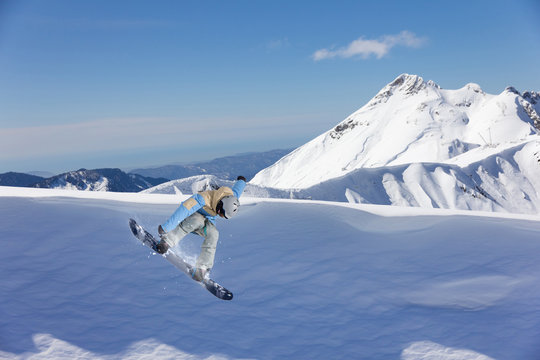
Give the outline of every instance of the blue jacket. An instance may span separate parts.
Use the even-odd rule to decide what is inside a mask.
[[[246,185],[245,181],[239,180],[235,182],[232,188],[224,186],[216,190],[212,190],[201,192],[192,196],[183,202],[166,222],[161,227],[167,232],[171,231],[177,227],[182,221],[194,213],[198,212],[206,217],[210,221],[214,224],[217,213],[216,209],[219,202],[223,197],[234,195],[239,199]]]

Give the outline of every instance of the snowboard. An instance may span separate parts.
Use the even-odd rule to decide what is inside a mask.
[[[145,245],[154,251],[156,251],[156,246],[159,241],[150,233],[137,223],[134,219],[129,219],[129,225],[131,230],[135,237],[141,241]],[[168,251],[164,254],[162,256],[173,265],[191,278],[193,278],[194,267],[188,263],[180,256],[175,253],[172,249],[168,249]],[[231,292],[211,279],[207,277],[200,281],[200,282],[208,291],[218,298],[224,300],[232,300],[233,296],[232,292]]]

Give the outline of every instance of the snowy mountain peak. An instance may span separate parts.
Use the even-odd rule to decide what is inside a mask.
[[[417,94],[421,91],[426,89],[427,87],[439,89],[439,86],[431,80],[426,83],[423,78],[417,75],[412,75],[403,73],[396,78],[382,89],[367,105],[369,107],[375,106],[381,103],[386,103],[391,96],[398,93],[402,94],[404,96],[409,96]]]
[[[404,90],[409,91],[415,89],[421,90],[426,85],[422,77],[415,75],[406,74],[402,74],[393,81],[387,86],[394,88],[398,90]]]
[[[440,86],[433,81],[432,80],[428,80],[426,84],[427,84],[428,87],[433,87],[439,89],[440,89]]]
[[[508,87],[500,95],[491,95],[484,92],[478,84],[470,83],[457,90],[444,90],[432,81],[425,82],[419,75],[402,74],[382,89],[365,105],[334,127],[283,158],[270,167],[258,173],[251,182],[252,184],[283,189],[306,188],[331,179],[342,176],[361,168],[374,168],[423,162],[438,163],[457,163],[467,153],[475,154],[466,157],[468,162],[477,161],[484,156],[486,151],[498,147],[502,149],[514,146],[533,136],[537,139],[540,131],[540,111],[537,93],[529,91],[525,99],[514,88]]]
[[[521,96],[520,92],[513,87],[511,86],[509,86],[505,88],[504,92],[512,93],[517,95]]]
[[[421,77],[417,75],[403,74],[399,76],[386,86],[385,89],[388,88],[392,89],[396,92],[401,92],[407,95],[411,95],[416,94],[421,91],[427,88],[431,88],[440,89],[440,86],[431,80],[426,81]]]
[[[483,90],[481,89],[480,85],[479,85],[475,83],[468,83],[464,88],[465,90],[470,91],[481,94],[485,94]]]

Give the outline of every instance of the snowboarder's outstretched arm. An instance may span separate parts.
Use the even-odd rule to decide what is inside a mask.
[[[234,195],[239,199],[242,194],[246,185],[246,181],[245,177],[241,176],[238,176],[236,183],[234,184],[232,188]]]

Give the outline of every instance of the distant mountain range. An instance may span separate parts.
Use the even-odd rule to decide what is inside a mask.
[[[60,188],[76,190],[93,191],[133,192],[138,192],[153,186],[166,182],[169,179],[145,177],[137,174],[128,174],[119,169],[109,168],[104,169],[98,169],[90,170],[82,169],[61,174],[43,180],[33,186],[39,188]]]
[[[173,165],[147,169],[136,169],[127,173],[119,169],[111,168],[87,170],[81,169],[64,173],[47,178],[23,173],[9,172],[0,175],[0,186],[6,186],[73,189],[89,191],[138,192],[171,180],[197,175],[214,175],[223,179],[235,179],[238,175],[242,175],[249,179],[262,169],[270,165],[289,152],[291,150],[273,150],[268,152],[250,153],[220,158],[209,161],[185,165]]]
[[[169,179],[145,177],[137,174],[128,174],[119,169],[109,168],[104,169],[97,169],[91,170],[81,169],[64,173],[47,178],[21,173],[9,172],[4,174],[0,174],[0,186],[30,187],[45,188],[68,189],[88,191],[138,192],[145,189],[152,187],[167,181]]]
[[[44,180],[43,177],[22,173],[14,172],[9,172],[0,174],[0,186],[5,186],[26,187],[30,187]]]
[[[282,149],[265,152],[254,152],[218,158],[208,161],[184,165],[170,165],[153,168],[135,169],[129,172],[151,177],[155,177],[166,178],[170,180],[175,180],[200,175],[213,175],[221,179],[228,180],[232,180],[236,179],[238,175],[242,175],[249,180],[259,171],[273,164],[281,158],[291,152],[293,149]]]

